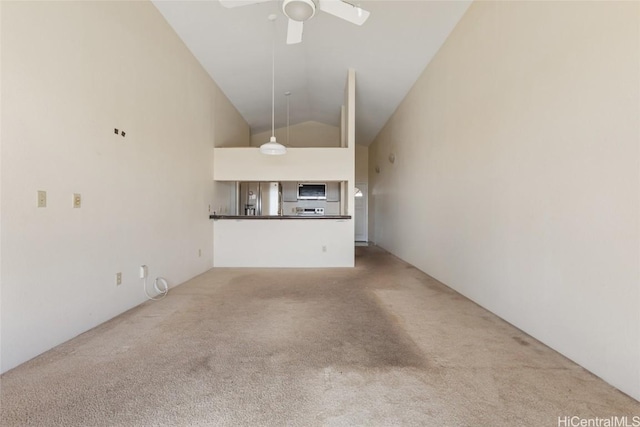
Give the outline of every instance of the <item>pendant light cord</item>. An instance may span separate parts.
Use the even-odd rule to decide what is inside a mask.
[[[272,49],[272,139],[275,138],[275,20],[273,20],[273,26]]]
[[[287,96],[287,139],[286,137],[287,142],[287,146],[291,145],[290,144],[289,137],[290,115],[289,102],[289,98],[291,93],[289,91],[284,94]]]
[[[260,146],[260,153],[268,155],[281,155],[286,154],[287,151],[285,146],[276,142],[275,129],[275,60],[276,38],[276,27],[275,21],[277,18],[277,14],[271,14],[267,18],[273,22],[272,58],[272,111],[271,123],[272,127],[272,134],[269,141]]]

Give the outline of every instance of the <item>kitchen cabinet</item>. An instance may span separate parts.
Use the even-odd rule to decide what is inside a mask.
[[[293,181],[282,181],[283,202],[297,202],[297,182]]]
[[[327,202],[339,202],[340,200],[340,182],[327,182],[326,199]]]
[[[299,181],[281,181],[282,201],[286,203],[308,203],[313,202],[308,200],[298,200],[298,187]],[[327,196],[326,200],[317,200],[315,204],[327,202],[340,202],[340,182],[336,181],[327,181],[326,196]],[[245,206],[241,206],[240,212],[242,212]]]

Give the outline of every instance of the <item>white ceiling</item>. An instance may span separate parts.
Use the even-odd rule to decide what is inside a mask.
[[[290,91],[290,124],[312,120],[338,127],[348,68],[356,69],[356,140],[358,144],[370,144],[465,12],[471,1],[381,0],[359,0],[353,1],[372,14],[362,27],[320,11],[305,24],[302,44],[286,45],[287,20],[281,12],[281,0],[229,9],[222,7],[217,0],[185,1],[153,0],[154,4],[249,124],[253,134],[271,129],[271,72],[272,50],[275,31],[275,106],[276,128],[286,125],[286,91]],[[275,23],[268,20],[268,14],[278,14]]]

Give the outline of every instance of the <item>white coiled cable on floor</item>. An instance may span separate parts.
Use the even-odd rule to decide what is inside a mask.
[[[157,293],[157,295],[153,296],[148,293],[147,288],[147,280],[145,277],[143,280],[143,285],[145,294],[148,299],[157,301],[163,299],[168,293],[169,289],[167,280],[162,277],[157,277],[155,280],[153,285],[154,289]]]

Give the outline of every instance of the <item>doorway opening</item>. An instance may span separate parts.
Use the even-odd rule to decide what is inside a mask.
[[[361,245],[368,243],[368,184],[364,183],[356,183],[354,194],[354,224],[355,234],[354,239],[356,243]]]

